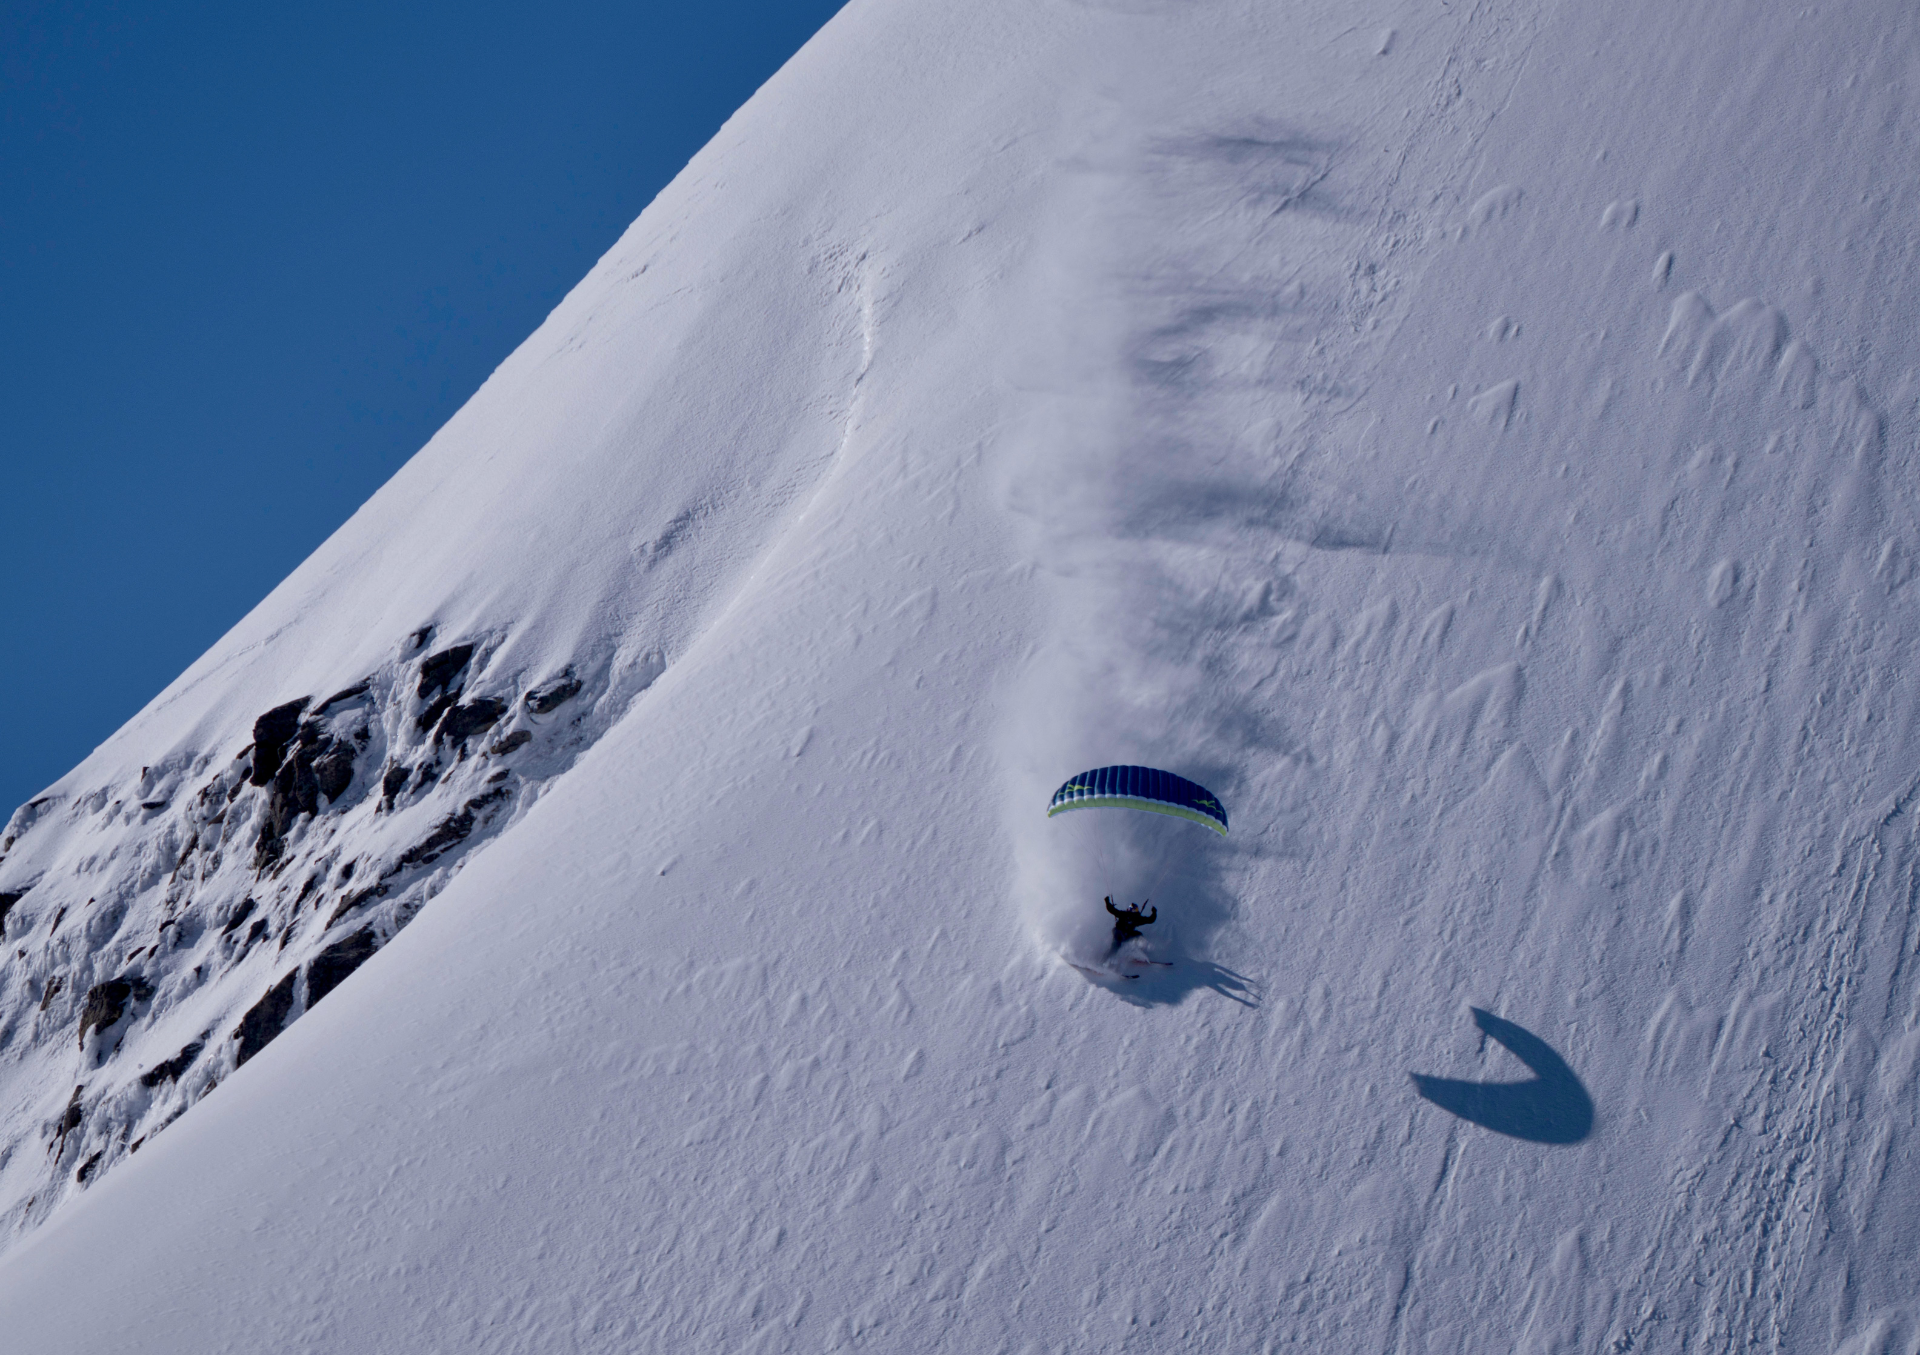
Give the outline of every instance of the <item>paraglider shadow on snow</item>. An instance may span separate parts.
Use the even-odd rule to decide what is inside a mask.
[[[1584,1140],[1591,1131],[1595,1112],[1591,1098],[1575,1073],[1551,1047],[1526,1029],[1474,1007],[1471,1014],[1480,1029],[1519,1058],[1536,1076],[1528,1081],[1505,1083],[1481,1083],[1410,1074],[1420,1096],[1459,1117],[1510,1137],[1547,1144],[1572,1144]]]

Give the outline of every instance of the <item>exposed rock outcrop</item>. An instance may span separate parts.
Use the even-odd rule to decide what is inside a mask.
[[[279,770],[287,749],[297,733],[301,714],[309,703],[310,698],[302,697],[271,709],[257,719],[254,726],[254,753],[250,781],[255,787],[267,786]]]
[[[84,1121],[84,1111],[80,1103],[85,1085],[75,1085],[69,1101],[54,1126],[56,1138],[51,1154],[56,1163],[63,1154],[66,1140],[73,1130],[77,1129]]]
[[[221,936],[229,935],[253,916],[258,906],[255,898],[249,896],[243,900],[221,929]]]
[[[491,756],[502,756],[510,754],[532,741],[534,735],[528,730],[522,729],[511,732],[493,745],[488,751]]]
[[[507,710],[506,702],[486,698],[482,698],[469,703],[455,706],[447,711],[436,730],[435,742],[449,744],[464,754],[468,740],[492,727]]]
[[[79,1043],[83,1046],[88,1032],[93,1029],[104,1029],[118,1023],[134,990],[132,983],[125,978],[106,981],[91,988],[88,992],[81,1012],[78,1035]]]
[[[467,802],[458,813],[442,821],[427,837],[403,854],[396,864],[396,869],[431,862],[447,850],[465,840],[473,831],[479,814],[487,807],[505,798],[510,792],[504,787],[499,787]]]
[[[582,689],[582,683],[570,667],[557,677],[536,686],[527,692],[524,701],[527,708],[537,714],[548,714],[578,694]]]
[[[371,927],[363,927],[348,937],[331,945],[309,964],[307,972],[307,1005],[310,1009],[348,977],[377,951],[378,943]]]
[[[297,971],[290,971],[248,1011],[231,1036],[239,1042],[236,1054],[236,1067],[243,1065],[275,1038],[283,1029],[293,1004]]]
[[[346,914],[355,909],[390,894],[390,887],[383,882],[342,897],[334,910],[327,919],[324,926],[329,929]]]
[[[471,644],[462,644],[448,648],[424,659],[420,665],[417,697],[427,700],[437,692],[444,692],[451,688],[466,667],[476,648]]]
[[[368,694],[371,688],[371,680],[367,680],[335,693],[324,701],[316,710],[316,714],[324,715],[327,711],[336,706]]]
[[[290,754],[283,745],[279,753],[281,761],[269,787],[268,800],[257,837],[254,864],[255,871],[268,871],[281,860],[286,836],[300,817],[319,813],[323,795],[328,803],[337,802],[351,785],[358,750],[370,739],[370,731],[363,727],[348,737],[340,737],[317,717],[298,724]],[[258,785],[260,750],[256,739],[255,781]]]
[[[570,718],[542,719],[594,687],[568,668],[527,690],[518,674],[490,669],[490,640],[430,649],[430,627],[366,678],[315,703],[310,697],[284,701],[252,719],[245,747],[180,749],[93,786],[65,788],[16,811],[0,836],[0,935],[7,937],[8,983],[0,983],[0,1023],[10,1059],[42,1061],[46,1102],[19,1108],[44,1149],[44,1167],[21,1169],[18,1131],[0,1149],[17,1167],[0,1178],[0,1242],[40,1222],[75,1188],[77,1163],[96,1181],[341,984],[404,927],[521,805],[595,743],[654,673],[620,670],[615,700],[595,700]],[[75,1057],[76,1030],[86,1087],[64,1103],[55,1093]],[[187,1001],[207,1013],[182,1030],[171,1025]],[[476,751],[496,756],[538,751],[510,770]],[[280,957],[267,973],[258,968],[269,948]]]
[[[154,1088],[164,1082],[177,1082],[180,1076],[193,1064],[205,1047],[205,1036],[184,1047],[177,1055],[156,1065],[139,1078],[143,1087]]]

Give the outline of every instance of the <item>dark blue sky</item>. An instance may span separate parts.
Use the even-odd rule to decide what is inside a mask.
[[[402,464],[530,331],[729,115],[839,8],[839,0],[501,4],[18,3],[0,0],[0,498],[5,571],[0,593],[0,818],[76,764],[242,616]]]

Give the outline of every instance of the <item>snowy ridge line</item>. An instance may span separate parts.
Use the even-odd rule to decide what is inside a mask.
[[[293,646],[292,621],[244,643],[222,642],[65,781],[18,810],[0,837],[0,944],[15,952],[0,969],[0,1249],[10,1246],[198,1101],[379,951],[480,852],[501,837],[622,718],[668,667],[698,645],[704,608],[722,616],[753,588],[767,533],[778,540],[844,462],[861,410],[858,369],[828,380],[819,440],[764,429],[742,442],[790,456],[751,496],[695,459],[699,474],[647,485],[613,541],[587,535],[596,578],[608,560],[633,570],[601,591],[620,598],[619,617],[577,626],[581,592],[494,604],[517,621],[501,626],[443,597],[423,614],[458,618],[406,632],[389,659],[303,692],[235,666],[239,657]],[[127,755],[122,736],[169,725],[156,714],[216,680],[258,711],[249,724],[225,714],[231,695],[173,720],[165,752]],[[368,656],[358,617],[318,607],[302,613],[305,630]],[[864,319],[871,324],[871,271],[864,253],[828,251],[839,297],[859,274]],[[746,532],[696,550],[722,523],[743,518]],[[384,585],[366,599],[372,616],[395,605]]]
[[[659,651],[591,657],[536,674],[491,669],[504,637],[494,633],[436,647],[430,625],[413,632],[379,670],[325,698],[298,697],[262,712],[238,754],[184,748],[128,778],[78,793],[49,792],[16,810],[0,839],[0,1009],[0,1229],[14,1241],[183,1113],[366,962],[610,728],[666,668]]]

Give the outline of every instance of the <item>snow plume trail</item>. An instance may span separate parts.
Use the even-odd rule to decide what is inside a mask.
[[[1343,280],[1323,237],[1341,228],[1324,200],[1334,149],[1322,140],[1258,123],[1175,132],[1111,98],[1095,99],[1081,151],[1062,173],[1052,241],[1034,254],[1030,341],[1008,378],[1035,391],[1034,418],[1003,464],[1004,501],[1027,525],[1031,558],[1047,579],[1048,640],[1016,685],[1003,727],[1017,906],[1042,946],[1077,960],[1103,955],[1111,933],[1101,899],[1154,900],[1163,921],[1153,934],[1160,950],[1197,957],[1240,905],[1232,881],[1248,853],[1286,849],[1289,786],[1308,756],[1261,685],[1293,621],[1288,559],[1334,534],[1342,547],[1384,545],[1386,535],[1361,517],[1328,512],[1331,497],[1289,482],[1304,447],[1340,435],[1338,387],[1305,378],[1300,357],[1334,319]],[[1075,772],[1115,762],[1160,766],[1206,785],[1225,800],[1236,827],[1227,841],[1190,823],[1117,809],[1044,816],[1049,793]]]

